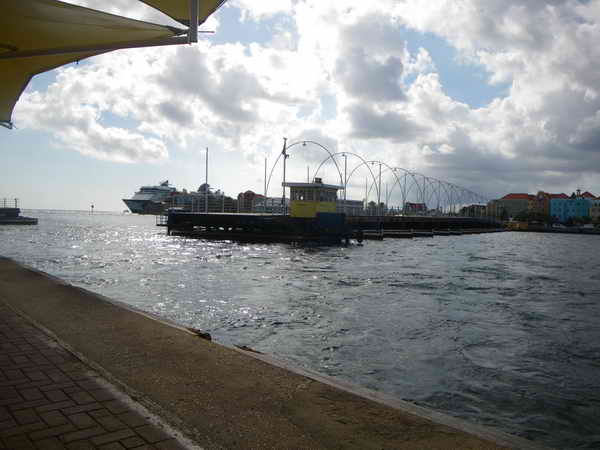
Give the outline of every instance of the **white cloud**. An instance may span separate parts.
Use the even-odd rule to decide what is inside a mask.
[[[571,189],[570,180],[599,174],[600,76],[600,46],[600,1],[505,0],[373,1],[307,1],[255,2],[236,0],[227,5],[240,8],[242,20],[252,20],[274,34],[270,45],[257,44],[250,35],[247,42],[217,45],[205,40],[192,47],[119,51],[99,57],[76,68],[63,69],[54,85],[44,92],[26,94],[14,117],[24,125],[53,132],[66,146],[95,157],[124,161],[166,159],[171,142],[183,146],[191,140],[209,140],[225,151],[237,150],[259,166],[264,156],[278,153],[282,136],[319,139],[341,150],[348,142],[369,159],[385,159],[389,164],[409,166],[437,177],[500,194],[506,190]],[[440,36],[459,51],[460,58],[488,70],[491,83],[510,83],[507,95],[476,109],[450,98],[427,48],[411,54],[401,35],[402,27]],[[133,128],[109,123],[110,115],[134,124]],[[289,169],[304,177],[305,166]],[[307,154],[306,161],[318,158]]]

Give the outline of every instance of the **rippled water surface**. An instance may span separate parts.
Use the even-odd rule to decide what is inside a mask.
[[[301,248],[280,244],[241,244],[169,237],[147,216],[35,212],[40,225],[32,227],[0,226],[0,255],[11,257],[73,283],[179,323],[209,331],[215,340],[227,344],[243,344],[303,366],[467,419],[560,448],[600,448],[600,236],[507,233],[366,242],[364,246],[321,248]]]

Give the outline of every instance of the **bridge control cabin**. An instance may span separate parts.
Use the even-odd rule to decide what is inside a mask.
[[[313,183],[284,182],[282,186],[290,188],[290,216],[302,218],[315,218],[318,213],[336,213],[337,191],[344,187],[333,185],[323,184],[321,178],[315,178]]]

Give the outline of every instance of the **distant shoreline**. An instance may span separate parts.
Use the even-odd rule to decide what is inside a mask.
[[[533,227],[530,227],[522,229],[509,229],[510,231],[517,232],[530,232],[547,233],[562,234],[585,235],[600,235],[600,230],[592,229],[567,229],[555,228]]]
[[[114,215],[134,215],[129,212],[126,213],[122,211],[105,211],[95,210],[93,212],[90,210],[77,210],[55,209],[47,209],[25,208],[21,208],[22,212],[40,213],[57,214],[66,213],[75,214],[93,214]]]

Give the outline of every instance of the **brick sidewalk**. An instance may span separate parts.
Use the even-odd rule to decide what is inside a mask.
[[[101,449],[110,450],[133,449],[147,449],[172,450],[185,448],[178,441],[120,400],[115,388],[107,389],[108,383],[89,367],[55,341],[12,310],[0,300],[0,448],[13,450],[28,449]]]

